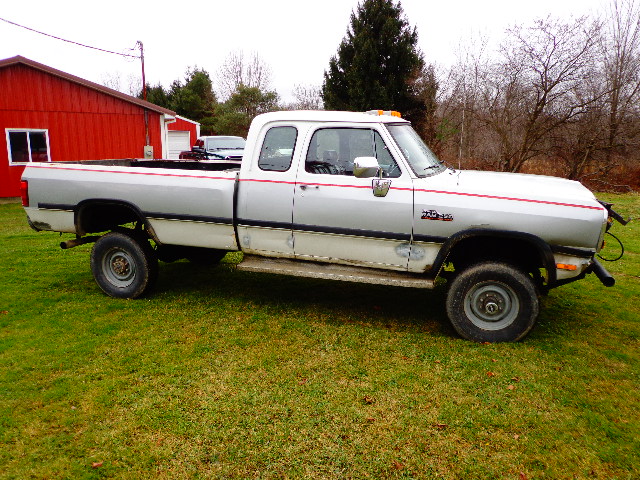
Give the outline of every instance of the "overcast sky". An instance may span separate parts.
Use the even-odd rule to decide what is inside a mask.
[[[216,70],[232,51],[243,51],[247,56],[256,51],[271,68],[273,86],[284,100],[291,100],[293,85],[320,85],[329,61],[347,30],[351,11],[357,6],[359,0],[228,0],[155,2],[134,0],[105,2],[66,0],[5,1],[0,10],[0,17],[60,37],[100,48],[125,53],[140,40],[144,45],[147,82],[154,85],[160,82],[166,87],[175,79],[182,78],[187,67],[196,66],[207,70],[214,80]],[[456,50],[472,36],[481,33],[497,41],[501,38],[506,28],[515,24],[527,24],[535,19],[549,15],[568,19],[582,15],[595,15],[609,4],[609,0],[540,0],[530,1],[496,0],[460,0],[456,1],[403,0],[401,4],[410,23],[417,27],[420,47],[427,62],[446,66],[454,60]],[[0,21],[0,59],[19,55],[101,84],[110,76],[119,76],[124,87],[132,75],[140,76],[140,62],[76,46],[37,34]]]

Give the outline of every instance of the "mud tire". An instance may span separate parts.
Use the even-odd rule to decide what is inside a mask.
[[[446,304],[448,317],[456,331],[464,338],[478,342],[515,342],[525,337],[534,326],[539,312],[539,301],[534,281],[529,275],[510,265],[497,262],[487,262],[470,266],[455,277],[449,289]]]

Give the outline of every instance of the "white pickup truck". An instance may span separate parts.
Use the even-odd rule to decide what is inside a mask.
[[[439,276],[448,280],[447,313],[455,329],[466,338],[477,341],[517,341],[531,331],[539,312],[538,294],[593,273],[608,287],[615,281],[595,258],[613,218],[622,219],[578,182],[543,176],[454,170],[443,165],[418,137],[409,123],[392,112],[283,111],[257,116],[250,127],[242,166],[193,162],[128,160],[104,162],[29,164],[22,177],[23,204],[33,229],[73,233],[77,237],[61,243],[63,249],[94,241],[90,265],[98,286],[110,296],[133,299],[148,292],[158,272],[158,262],[185,258],[216,262],[228,251],[243,251],[244,258],[237,268],[242,270],[431,289]]]

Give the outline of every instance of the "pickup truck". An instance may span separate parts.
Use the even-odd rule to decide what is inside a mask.
[[[282,111],[256,116],[250,128],[242,165],[136,160],[35,164],[26,167],[22,179],[23,204],[32,229],[65,232],[77,236],[60,244],[65,249],[93,241],[90,264],[96,283],[106,294],[120,298],[135,298],[148,293],[158,273],[158,260],[169,261],[184,258],[214,264],[230,251],[244,252],[239,270],[428,289],[439,283],[447,285],[446,312],[457,333],[470,340],[484,342],[515,341],[523,338],[535,325],[539,310],[539,294],[594,273],[606,287],[614,285],[614,279],[595,258],[614,219],[626,223],[608,204],[597,200],[592,193],[578,182],[546,176],[455,170],[441,163],[406,121],[393,112]]]
[[[246,142],[244,138],[235,136],[203,136],[198,138],[190,151],[184,151],[179,154],[179,159],[204,160],[213,160],[234,161],[239,164],[242,159]]]

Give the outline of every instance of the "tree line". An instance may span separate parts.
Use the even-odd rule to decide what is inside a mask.
[[[496,52],[487,52],[487,42],[481,39],[463,52],[458,62],[439,79],[435,136],[430,140],[443,157],[464,164],[503,171],[546,173],[597,183],[601,187],[614,187],[616,183],[639,186],[640,158],[638,151],[640,136],[640,11],[636,0],[613,0],[602,18],[581,17],[565,21],[549,17],[537,20],[528,26],[516,26],[508,30]]]
[[[183,79],[175,79],[166,90],[160,83],[146,86],[147,100],[152,103],[173,110],[179,115],[201,123],[201,131],[203,135],[216,134],[246,136],[251,120],[258,114],[279,109],[279,95],[270,86],[270,70],[256,53],[248,61],[242,53],[234,52],[229,55],[217,75],[218,90],[223,98],[219,99],[215,92],[212,78],[206,70],[196,67],[188,68]],[[138,97],[142,98],[143,93],[139,92]]]
[[[509,28],[497,47],[490,50],[488,40],[480,37],[461,48],[454,65],[444,70],[428,63],[418,47],[418,33],[404,13],[399,0],[363,0],[352,13],[345,37],[329,62],[321,86],[295,86],[295,102],[284,106],[270,83],[271,71],[256,53],[247,60],[241,53],[231,53],[215,78],[221,99],[216,96],[212,79],[204,69],[188,68],[183,80],[175,80],[167,90],[160,85],[148,86],[148,100],[201,123],[202,133],[245,135],[253,116],[264,112],[290,108],[364,111],[372,109],[399,110],[441,158],[457,166],[515,172],[544,173],[597,182],[602,186],[640,185],[640,0],[611,0],[605,12],[596,18],[582,17],[565,20],[549,17]]]

